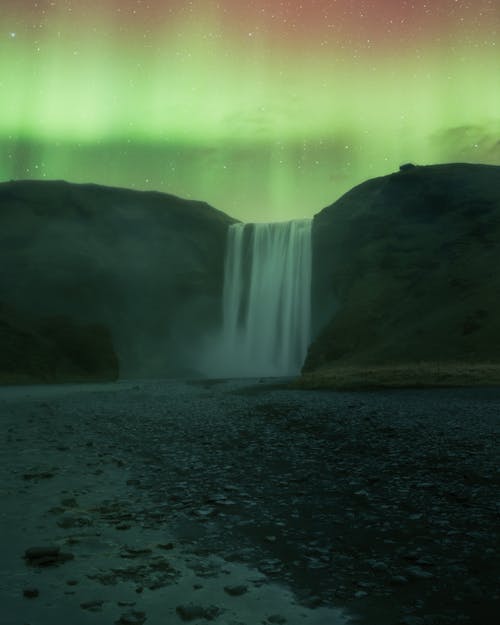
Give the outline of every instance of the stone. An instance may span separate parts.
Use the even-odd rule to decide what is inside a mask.
[[[240,596],[244,594],[248,591],[248,587],[244,585],[235,585],[233,586],[226,586],[224,587],[224,591],[228,594],[232,596]]]
[[[267,622],[272,624],[275,625],[284,625],[287,621],[287,620],[284,616],[277,614],[273,614],[267,618]]]
[[[390,578],[390,580],[391,584],[396,585],[403,585],[408,583],[408,579],[405,577],[401,575],[395,575]]]
[[[197,619],[214,620],[222,612],[217,606],[203,606],[192,604],[185,605],[180,605],[175,608],[177,613],[183,621],[189,621]]]
[[[130,559],[142,557],[147,556],[152,554],[152,550],[148,548],[138,548],[130,547],[126,546],[121,554],[120,554],[122,558],[130,558]]]
[[[355,491],[354,494],[355,495],[358,497],[363,498],[368,498],[369,496],[369,494],[367,490],[361,489],[362,490]]]
[[[418,616],[412,615],[406,615],[400,619],[400,625],[426,625],[426,623],[425,619]]]
[[[168,550],[173,550],[174,548],[174,544],[171,542],[167,543],[161,543],[157,544],[157,546],[159,549]]]
[[[46,470],[48,471],[38,471],[26,473],[22,476],[24,480],[29,480],[48,479],[54,477],[55,473],[55,472],[51,470]]]
[[[78,507],[78,503],[76,499],[77,498],[71,497],[61,498],[61,505],[65,507],[75,508]]]
[[[57,525],[63,529],[78,528],[92,525],[93,521],[91,517],[87,515],[78,514],[72,511],[65,511],[60,519],[58,520]]]
[[[47,546],[43,547],[33,547],[29,548],[25,551],[24,558],[28,560],[35,560],[48,557],[55,558],[59,555],[61,549],[57,546]]]
[[[388,570],[388,566],[385,562],[381,561],[372,560],[368,560],[367,562],[372,569],[376,571],[386,571]]]
[[[58,565],[74,558],[73,554],[61,552],[59,547],[51,546],[45,547],[31,547],[25,551],[24,558],[29,565],[41,567]]]
[[[416,165],[410,162],[402,164],[398,167],[401,172],[408,171],[415,168],[416,166]]]
[[[115,625],[142,625],[147,621],[146,612],[131,610],[121,615],[119,619],[115,621]]]
[[[418,580],[422,579],[430,579],[434,577],[434,575],[420,567],[421,566],[410,566],[405,569],[405,574],[412,579]]]
[[[23,596],[27,598],[35,598],[39,596],[39,590],[36,588],[31,587],[29,588],[25,588],[23,591]]]
[[[102,606],[104,602],[103,600],[90,600],[92,601],[88,601],[80,603],[80,607],[85,610],[87,610],[93,612],[98,612],[102,611]]]

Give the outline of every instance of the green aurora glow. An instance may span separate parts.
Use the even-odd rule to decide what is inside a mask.
[[[230,31],[208,6],[201,19],[171,18],[167,28],[150,31],[145,43],[141,28],[125,28],[110,35],[110,20],[89,13],[78,31],[70,27],[66,14],[47,19],[41,32],[32,33],[27,17],[12,9],[0,39],[0,178],[56,178],[162,191],[206,201],[239,219],[261,221],[310,216],[363,179],[395,171],[402,162],[410,161],[423,164],[456,161],[500,163],[500,61],[495,39],[472,41],[455,33],[443,42],[434,37],[424,45],[366,48],[333,44],[326,47],[314,39],[294,47],[267,37]]]

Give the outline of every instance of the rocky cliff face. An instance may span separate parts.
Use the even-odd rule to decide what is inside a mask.
[[[428,362],[500,362],[500,167],[462,164],[436,166],[404,167],[401,172],[364,182],[315,216],[313,226],[313,306],[316,337],[309,351],[304,370],[311,372],[326,367]]]
[[[102,323],[110,329],[118,357],[122,376],[163,376],[195,373],[197,351],[205,333],[212,329],[219,321],[226,233],[231,219],[208,205],[163,194],[66,183],[29,181],[0,183],[0,299],[25,314],[41,317],[63,315],[78,323]]]
[[[0,303],[0,384],[13,384],[26,383],[30,384],[64,382],[115,381],[119,375],[119,363],[113,347],[110,332],[105,326],[98,324],[81,325],[66,317],[56,317],[40,319],[28,316]]]

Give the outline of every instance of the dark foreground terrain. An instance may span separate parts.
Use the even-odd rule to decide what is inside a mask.
[[[269,382],[146,382],[83,386],[0,388],[1,448],[1,534],[0,621],[2,625],[171,624],[211,622],[222,625],[285,624],[335,625],[349,622],[370,625],[417,625],[494,624],[500,611],[498,545],[500,515],[498,434],[500,429],[500,389],[401,390],[357,393],[289,390]]]

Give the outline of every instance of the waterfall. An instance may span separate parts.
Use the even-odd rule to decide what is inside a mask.
[[[282,223],[236,224],[229,228],[226,256],[223,301],[223,327],[210,358],[210,375],[233,377],[276,376],[294,375],[300,372],[310,340],[311,258],[311,220],[296,220]]]

